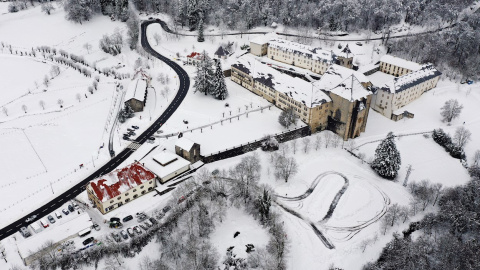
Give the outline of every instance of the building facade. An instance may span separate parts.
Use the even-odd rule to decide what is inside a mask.
[[[384,55],[382,58],[381,56],[379,68],[381,72],[392,75],[396,77],[402,76],[412,72],[420,69],[421,65],[417,64],[417,63],[405,60],[404,59],[389,55]]]
[[[125,104],[128,104],[133,111],[136,112],[142,112],[146,103],[147,91],[147,81],[142,79],[134,79],[130,84],[128,87],[127,91],[125,94]]]
[[[105,214],[153,190],[156,186],[156,182],[157,178],[155,174],[143,166],[141,163],[136,162],[121,169],[118,169],[108,174],[94,180],[89,183],[86,188],[89,199],[102,214]]]
[[[191,140],[188,139],[183,137],[179,139],[178,139],[175,145],[175,153],[182,158],[194,163],[200,160],[200,145],[191,141]]]

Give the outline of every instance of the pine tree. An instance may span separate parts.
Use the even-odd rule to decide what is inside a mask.
[[[281,112],[281,113],[279,117],[279,123],[283,126],[288,129],[292,124],[296,124],[297,120],[297,118],[292,108],[288,108]]]
[[[201,18],[199,22],[198,35],[197,41],[200,42],[204,42],[205,38],[204,40],[204,27],[203,18]]]
[[[223,72],[221,65],[220,60],[216,60],[216,68],[215,73],[213,77],[211,90],[211,94],[217,99],[221,100],[225,100],[228,94],[228,93]]]
[[[401,162],[400,154],[396,147],[394,140],[394,136],[392,132],[387,134],[387,138],[380,143],[375,152],[375,158],[371,165],[372,169],[373,169],[381,176],[388,179],[394,179],[397,175],[400,168]]]
[[[203,59],[197,66],[197,70],[195,78],[194,88],[196,93],[197,91],[205,94],[206,95],[211,92],[212,82],[213,71],[212,68],[212,61],[208,56],[205,51],[201,54]]]

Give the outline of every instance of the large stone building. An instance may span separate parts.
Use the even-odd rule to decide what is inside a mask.
[[[389,55],[385,55],[381,57],[379,66],[381,72],[392,75],[396,77],[398,77],[412,72],[420,69],[421,65],[418,64],[404,59]]]
[[[99,211],[104,214],[125,204],[153,190],[156,186],[156,175],[137,162],[136,162],[121,169],[114,170],[108,174],[91,181],[86,187],[88,197]]]
[[[405,111],[403,107],[420,97],[425,92],[435,87],[436,87],[441,74],[432,64],[426,64],[417,69],[405,74],[404,73],[405,68],[399,70],[398,67],[393,70],[397,70],[399,77],[395,77],[385,83],[377,85],[373,88],[375,94],[372,103],[372,108],[386,117],[393,120],[397,121],[403,118],[404,116],[413,117],[413,113]],[[389,66],[389,71],[392,72],[392,65]],[[381,62],[383,65],[385,62]]]
[[[326,80],[318,85],[296,78],[291,77],[265,65],[251,57],[247,55],[238,59],[236,63],[232,65],[232,80],[258,95],[263,97],[281,109],[292,108],[297,117],[310,126],[312,132],[327,129],[334,131],[345,140],[356,137],[365,129],[371,97],[371,93],[363,85],[368,85],[363,74],[357,74],[352,70],[336,65],[327,68],[324,72],[330,71],[331,77],[328,81],[333,83],[327,87]],[[362,76],[359,81],[357,75]]]

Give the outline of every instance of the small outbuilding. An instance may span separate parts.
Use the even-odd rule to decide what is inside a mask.
[[[200,158],[200,145],[184,137],[178,139],[175,145],[175,151],[177,155],[193,163],[197,162]]]
[[[175,154],[170,152],[163,151],[155,154],[155,152],[150,155],[142,160],[147,168],[156,174],[162,184],[183,173],[190,169],[190,162],[187,160]]]
[[[127,104],[132,108],[134,112],[142,112],[146,103],[146,99],[148,91],[147,90],[147,83],[145,80],[141,79],[134,79],[129,85],[126,93],[125,94],[125,104]]]

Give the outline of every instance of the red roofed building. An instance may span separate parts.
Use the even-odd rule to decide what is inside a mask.
[[[187,56],[187,64],[194,65],[196,66],[197,65],[203,60],[203,55],[201,53],[195,52],[193,52]]]
[[[137,162],[111,172],[90,182],[87,186],[88,197],[100,211],[104,214],[125,204],[153,190],[156,185],[156,175],[152,172]]]

